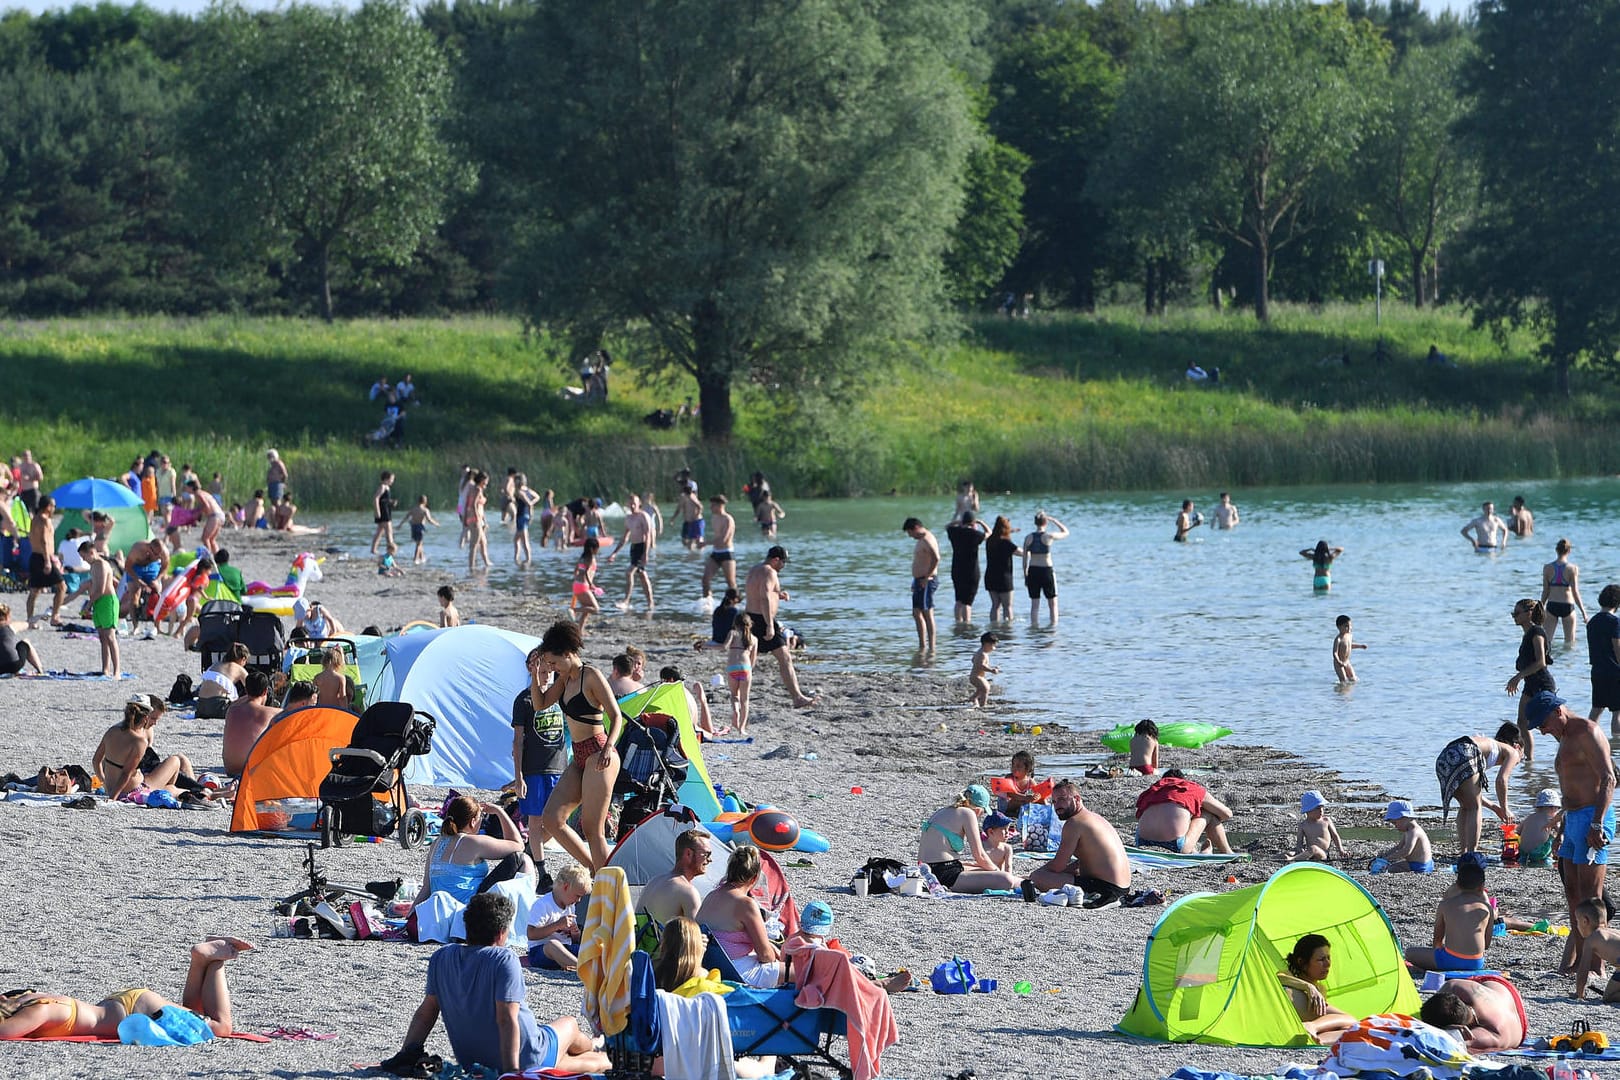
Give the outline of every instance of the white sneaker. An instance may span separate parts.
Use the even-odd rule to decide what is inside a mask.
[[[343,939],[352,940],[356,938],[356,932],[328,902],[323,901],[315,905],[314,911],[316,916],[324,922]]]
[[[1062,887],[1062,891],[1066,894],[1067,898],[1068,906],[1081,907],[1085,898],[1082,890],[1076,885],[1070,884]]]
[[[1057,888],[1042,894],[1038,899],[1041,904],[1052,906],[1068,906],[1070,902],[1069,896],[1063,888]]]

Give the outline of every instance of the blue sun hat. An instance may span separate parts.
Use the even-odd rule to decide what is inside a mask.
[[[822,901],[814,901],[804,907],[800,913],[800,924],[802,932],[809,936],[825,937],[831,930],[834,920],[834,914],[829,905]]]

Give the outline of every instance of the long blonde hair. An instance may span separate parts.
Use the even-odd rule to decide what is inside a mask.
[[[663,926],[661,941],[653,963],[655,981],[659,990],[672,991],[703,971],[702,962],[708,940],[699,925],[690,918],[678,916]]]

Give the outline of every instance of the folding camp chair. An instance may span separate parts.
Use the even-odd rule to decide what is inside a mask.
[[[809,1065],[796,1059],[802,1058],[833,1068],[843,1080],[852,1080],[852,1069],[832,1054],[833,1037],[847,1037],[847,1017],[835,1008],[805,1009],[794,1003],[798,990],[791,986],[773,989],[759,989],[742,985],[725,998],[736,1055],[774,1055],[787,1061],[799,1075],[809,1075]],[[740,984],[742,980],[734,964],[711,934],[702,965],[707,969],[718,969],[723,980]]]
[[[349,678],[354,689],[348,707],[357,714],[364,711],[367,688],[362,682],[358,659],[358,647],[354,641],[348,638],[306,638],[300,645],[301,652],[296,650],[289,652],[288,675],[288,684],[300,681],[312,681],[324,667],[324,650],[335,647],[343,651],[345,659],[344,674]]]

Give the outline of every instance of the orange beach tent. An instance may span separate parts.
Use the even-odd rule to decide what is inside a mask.
[[[231,832],[260,830],[257,803],[286,798],[318,798],[319,786],[331,771],[330,750],[348,746],[359,717],[353,712],[330,706],[307,706],[290,712],[266,729],[252,747],[238,787],[231,824]]]

